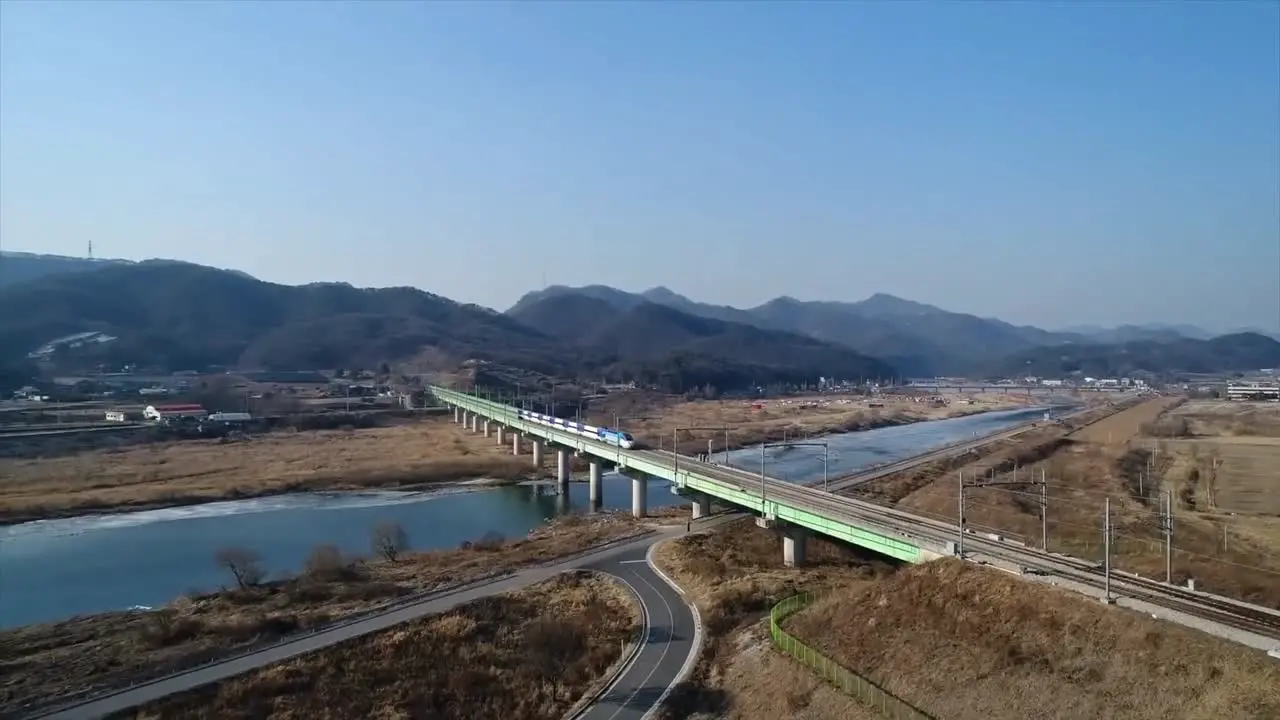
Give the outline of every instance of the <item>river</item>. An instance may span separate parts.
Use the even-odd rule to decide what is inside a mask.
[[[559,514],[584,511],[588,502],[586,483],[574,483],[567,498],[544,494],[532,485],[474,489],[457,487],[429,492],[310,493],[146,511],[31,522],[0,527],[0,628],[63,619],[74,615],[164,604],[186,591],[215,589],[231,580],[212,561],[217,549],[236,544],[259,551],[270,574],[295,573],[316,544],[333,543],[346,552],[368,554],[370,529],[381,520],[397,521],[404,527],[415,550],[449,549],[490,532],[517,538]],[[1025,409],[828,436],[827,469],[832,477],[1017,424],[1042,413],[1044,409]],[[822,447],[768,448],[766,470],[773,477],[799,482],[823,476]],[[606,474],[603,484],[604,509],[630,508],[630,483],[622,475]],[[663,481],[649,481],[648,507],[655,508],[682,502]],[[731,451],[730,463],[758,472],[759,449]]]

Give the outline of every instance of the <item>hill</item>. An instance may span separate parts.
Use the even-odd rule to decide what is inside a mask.
[[[263,282],[240,273],[165,260],[105,267],[94,272],[51,276],[0,289],[0,306],[23,308],[24,312],[0,315],[0,360],[18,358],[55,338],[87,331],[102,331],[118,339],[83,350],[94,361],[176,369],[221,365],[273,369],[365,366],[408,357],[426,346],[436,347],[458,360],[472,357],[537,365],[562,363],[553,340],[501,314],[410,288],[359,289],[343,284],[318,284],[296,287]]]
[[[600,294],[549,293],[521,302],[507,313],[545,334],[566,339],[578,347],[589,365],[604,368],[617,379],[633,379],[679,391],[705,385],[723,389],[778,383],[813,382],[819,376],[850,378],[889,378],[897,376],[891,365],[842,346],[802,335],[694,315],[640,298],[636,303],[626,299],[620,309]]]
[[[0,288],[23,283],[51,276],[84,272],[131,263],[131,261],[93,259],[22,252],[2,251],[0,255]]]
[[[0,315],[0,365],[14,367],[3,375],[6,386],[26,379],[27,354],[59,338],[97,331],[110,339],[104,342],[59,344],[49,358],[59,370],[128,365],[171,371],[219,366],[272,370],[368,367],[431,355],[442,370],[470,359],[550,376],[637,380],[679,391],[708,385],[725,391],[763,384],[811,382],[821,375],[849,377],[893,377],[893,368],[846,348],[803,336],[695,317],[639,298],[628,310],[619,311],[616,296],[549,292],[506,315],[411,288],[358,289],[345,284],[277,285],[238,273],[168,260],[107,266],[91,272],[56,274],[0,289],[0,306],[24,308],[24,312]]]
[[[1002,321],[958,313],[880,293],[856,303],[805,301],[783,296],[748,310],[697,302],[661,286],[638,294],[603,286],[576,288],[556,286],[524,296],[509,312],[518,314],[522,307],[551,295],[584,294],[621,310],[629,310],[645,300],[700,317],[805,335],[830,343],[836,343],[889,362],[904,375],[917,376],[959,373],[1018,351],[1042,345],[1055,345],[1086,340],[1082,335],[1051,332],[1028,326],[1015,326]]]
[[[1097,377],[1119,377],[1141,372],[1160,374],[1195,373],[1213,373],[1237,371],[1254,371],[1264,368],[1280,367],[1280,342],[1259,333],[1238,333],[1205,340],[1182,338],[1170,341],[1140,340],[1114,344],[1090,344],[1036,348],[1015,354],[1005,359],[997,369],[1004,375],[1021,374],[1046,377],[1060,377],[1074,375]]]

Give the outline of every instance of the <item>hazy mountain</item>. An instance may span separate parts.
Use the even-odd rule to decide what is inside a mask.
[[[90,272],[54,274],[0,289],[0,307],[24,308],[22,313],[0,313],[0,367],[22,367],[30,351],[57,338],[97,330],[114,340],[56,350],[50,359],[60,368],[131,364],[166,370],[197,369],[213,365],[268,369],[305,369],[373,366],[421,356],[428,348],[443,366],[474,358],[552,376],[634,379],[676,390],[711,386],[723,390],[775,383],[813,382],[819,375],[893,378],[893,368],[848,348],[804,336],[702,318],[600,287],[587,294],[547,292],[505,315],[410,288],[361,289],[334,283],[287,286],[263,282],[240,273],[169,261],[107,266]]]
[[[1280,342],[1255,332],[1220,336],[1209,340],[1182,338],[1170,341],[1141,340],[1112,344],[1091,344],[1035,348],[1017,353],[1005,359],[999,366],[1001,374],[1046,377],[1061,377],[1072,375],[1099,377],[1118,377],[1144,371],[1150,373],[1216,373],[1280,367]]]
[[[84,272],[131,263],[130,261],[109,259],[104,260],[10,251],[0,251],[0,287],[10,286],[50,276]]]
[[[860,354],[848,347],[799,334],[694,315],[660,303],[612,296],[618,307],[602,299],[602,292],[587,294],[547,293],[538,298],[525,298],[506,313],[541,332],[573,343],[591,364],[627,370],[653,381],[663,376],[682,375],[684,388],[705,383],[723,388],[757,383],[814,381],[819,375],[847,378],[892,378],[898,375],[888,363]]]
[[[748,310],[701,303],[659,286],[640,295],[598,286],[578,289],[559,286],[524,296],[509,313],[550,293],[563,294],[577,292],[605,301],[621,311],[635,306],[638,301],[647,300],[701,317],[800,334],[852,348],[863,354],[883,359],[906,375],[928,375],[964,372],[979,363],[1040,344],[1058,344],[1083,340],[1082,336],[1053,333],[1036,328],[1015,326],[1001,321],[946,311],[933,306],[879,293],[857,303],[807,301],[783,296]]]
[[[53,275],[0,289],[0,307],[24,309],[22,313],[0,313],[0,359],[20,357],[52,339],[80,332],[99,330],[119,338],[91,349],[103,361],[182,369],[214,364],[293,369],[377,364],[410,356],[423,347],[436,347],[460,360],[471,357],[532,363],[561,362],[555,341],[493,310],[462,304],[412,288],[359,289],[343,284],[317,284],[295,287],[262,282],[244,274],[171,261],[150,261],[136,264],[121,264],[81,273]]]

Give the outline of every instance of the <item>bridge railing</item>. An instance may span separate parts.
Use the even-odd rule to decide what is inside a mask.
[[[831,660],[782,629],[781,624],[786,618],[814,602],[818,597],[813,593],[804,593],[784,599],[770,610],[770,634],[775,645],[815,672],[825,680],[845,693],[858,699],[875,709],[885,716],[897,720],[933,720],[931,716],[898,698],[869,680]]]

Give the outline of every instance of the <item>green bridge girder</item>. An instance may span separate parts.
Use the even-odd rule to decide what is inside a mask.
[[[615,463],[619,469],[629,469],[667,480],[682,491],[690,490],[704,493],[720,500],[760,514],[766,518],[785,522],[907,562],[917,563],[928,559],[920,547],[900,538],[888,536],[824,515],[822,509],[801,507],[767,498],[762,509],[761,493],[750,493],[701,474],[691,459],[691,466],[657,463],[621,448],[602,449],[599,444],[577,435],[559,431],[550,427],[521,420],[517,415],[517,408],[473,395],[432,385],[430,391],[438,400],[503,424],[524,434],[538,436],[559,446],[570,448],[580,453]]]

